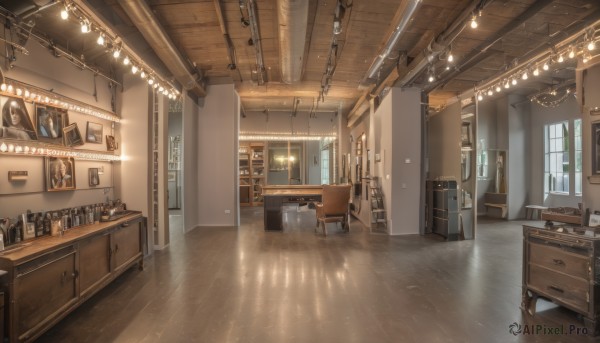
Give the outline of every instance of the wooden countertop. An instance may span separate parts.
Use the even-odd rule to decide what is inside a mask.
[[[90,224],[81,226],[65,231],[63,235],[53,236],[46,235],[42,237],[32,239],[15,244],[16,248],[10,250],[13,245],[8,246],[6,251],[0,251],[0,259],[10,261],[13,263],[29,260],[45,253],[71,244],[76,241],[92,236],[112,227],[120,225],[125,222],[142,217],[142,213],[134,210],[131,214],[110,222],[101,222],[97,224]]]
[[[266,195],[282,196],[291,195],[318,195],[322,194],[322,185],[272,185],[268,186],[262,186],[262,192],[263,196]]]

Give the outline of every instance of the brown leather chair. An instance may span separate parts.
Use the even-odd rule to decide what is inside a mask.
[[[322,201],[316,204],[316,212],[317,222],[315,230],[316,232],[320,222],[324,235],[327,236],[326,223],[335,222],[341,222],[344,231],[349,231],[349,203],[351,186],[349,183],[344,185],[323,185]]]

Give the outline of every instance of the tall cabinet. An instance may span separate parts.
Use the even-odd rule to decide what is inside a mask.
[[[239,153],[240,200],[240,206],[258,206],[263,205],[262,188],[266,184],[266,142],[245,142],[240,144]]]

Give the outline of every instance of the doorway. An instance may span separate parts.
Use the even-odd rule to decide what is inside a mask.
[[[168,147],[167,164],[167,189],[170,235],[171,241],[175,240],[182,237],[184,232],[183,218],[182,193],[183,170],[182,166],[183,140],[183,110],[182,102],[170,100],[169,103],[167,149]]]

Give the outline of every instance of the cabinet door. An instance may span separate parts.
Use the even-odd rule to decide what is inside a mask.
[[[39,330],[49,323],[56,317],[61,315],[65,309],[77,302],[77,287],[76,256],[74,247],[69,247],[48,254],[17,267],[17,276],[15,280],[15,294],[14,298],[16,310],[16,329],[19,340],[26,340],[34,335]]]
[[[119,229],[113,233],[113,246],[114,270],[117,271],[127,265],[134,260],[142,256],[141,233],[141,225],[140,221],[136,221],[123,224],[120,229]]]
[[[79,271],[80,297],[84,297],[95,290],[97,285],[101,284],[104,280],[110,277],[110,234],[104,234],[81,242],[79,244]]]

